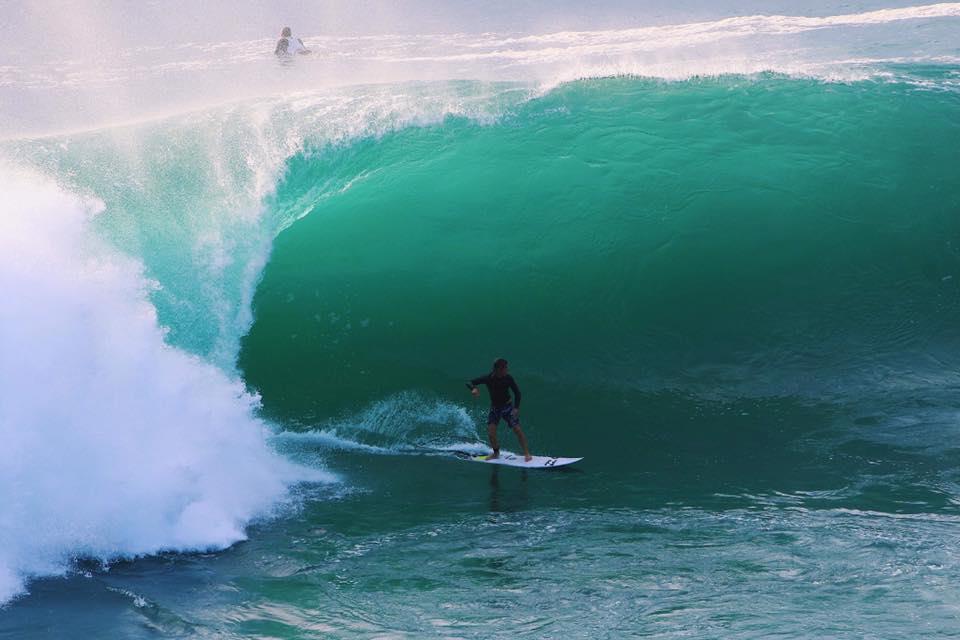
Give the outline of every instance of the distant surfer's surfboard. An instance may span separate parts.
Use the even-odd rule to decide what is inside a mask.
[[[458,457],[472,461],[493,464],[525,468],[545,468],[543,469],[555,468],[572,464],[584,458],[573,458],[538,456],[533,456],[530,461],[525,461],[523,456],[511,453],[501,453],[500,457],[490,460],[488,455],[473,455],[457,452]]]

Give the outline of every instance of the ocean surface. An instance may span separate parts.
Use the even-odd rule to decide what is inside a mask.
[[[960,636],[960,4],[864,3],[819,3],[809,11],[732,6],[582,29],[349,35],[302,33],[317,55],[280,64],[272,55],[273,38],[145,45],[117,56],[78,55],[31,59],[9,50],[0,64],[0,616],[0,638],[911,638]],[[486,452],[486,396],[474,401],[463,385],[503,356],[523,391],[522,423],[534,454],[585,457],[565,470],[530,471],[465,463],[452,451]],[[503,448],[518,451],[515,436],[501,425]]]

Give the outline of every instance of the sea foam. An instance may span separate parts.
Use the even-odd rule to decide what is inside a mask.
[[[63,574],[76,557],[106,560],[168,550],[220,549],[244,538],[245,525],[283,501],[289,484],[307,476],[318,479],[330,476],[297,468],[274,453],[266,444],[267,426],[254,415],[259,401],[220,369],[167,344],[147,292],[156,285],[144,277],[140,263],[105,246],[91,232],[89,223],[103,205],[94,198],[83,198],[33,174],[2,167],[0,187],[6,197],[0,211],[0,441],[0,603],[24,592],[29,577]]]

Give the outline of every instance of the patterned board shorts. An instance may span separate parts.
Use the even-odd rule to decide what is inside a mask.
[[[520,423],[519,417],[515,416],[513,412],[514,408],[511,402],[500,407],[491,407],[488,417],[487,424],[499,424],[501,419],[505,420],[511,428],[516,428]]]

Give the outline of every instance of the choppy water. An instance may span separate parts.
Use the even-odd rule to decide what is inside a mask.
[[[328,59],[278,67],[257,42],[223,43],[223,65],[185,44],[125,77],[129,62],[84,69],[93,94],[131,89],[107,123],[31,116],[32,132],[4,127],[0,215],[0,502],[0,636],[27,637],[896,637],[955,634],[958,622],[958,350],[960,339],[960,72],[957,63],[960,4],[820,15],[757,16],[606,31],[376,38],[343,45],[349,63],[370,59],[364,83],[302,89]],[[462,387],[503,354],[524,392],[523,421],[534,453],[586,457],[567,471],[528,472],[463,463],[444,449],[482,449],[486,407]],[[140,83],[175,69],[228,83],[233,74],[249,73],[260,94],[153,118],[139,117]],[[2,95],[70,102],[74,89],[61,64],[0,69]],[[301,91],[272,94],[255,78],[279,73]]]

